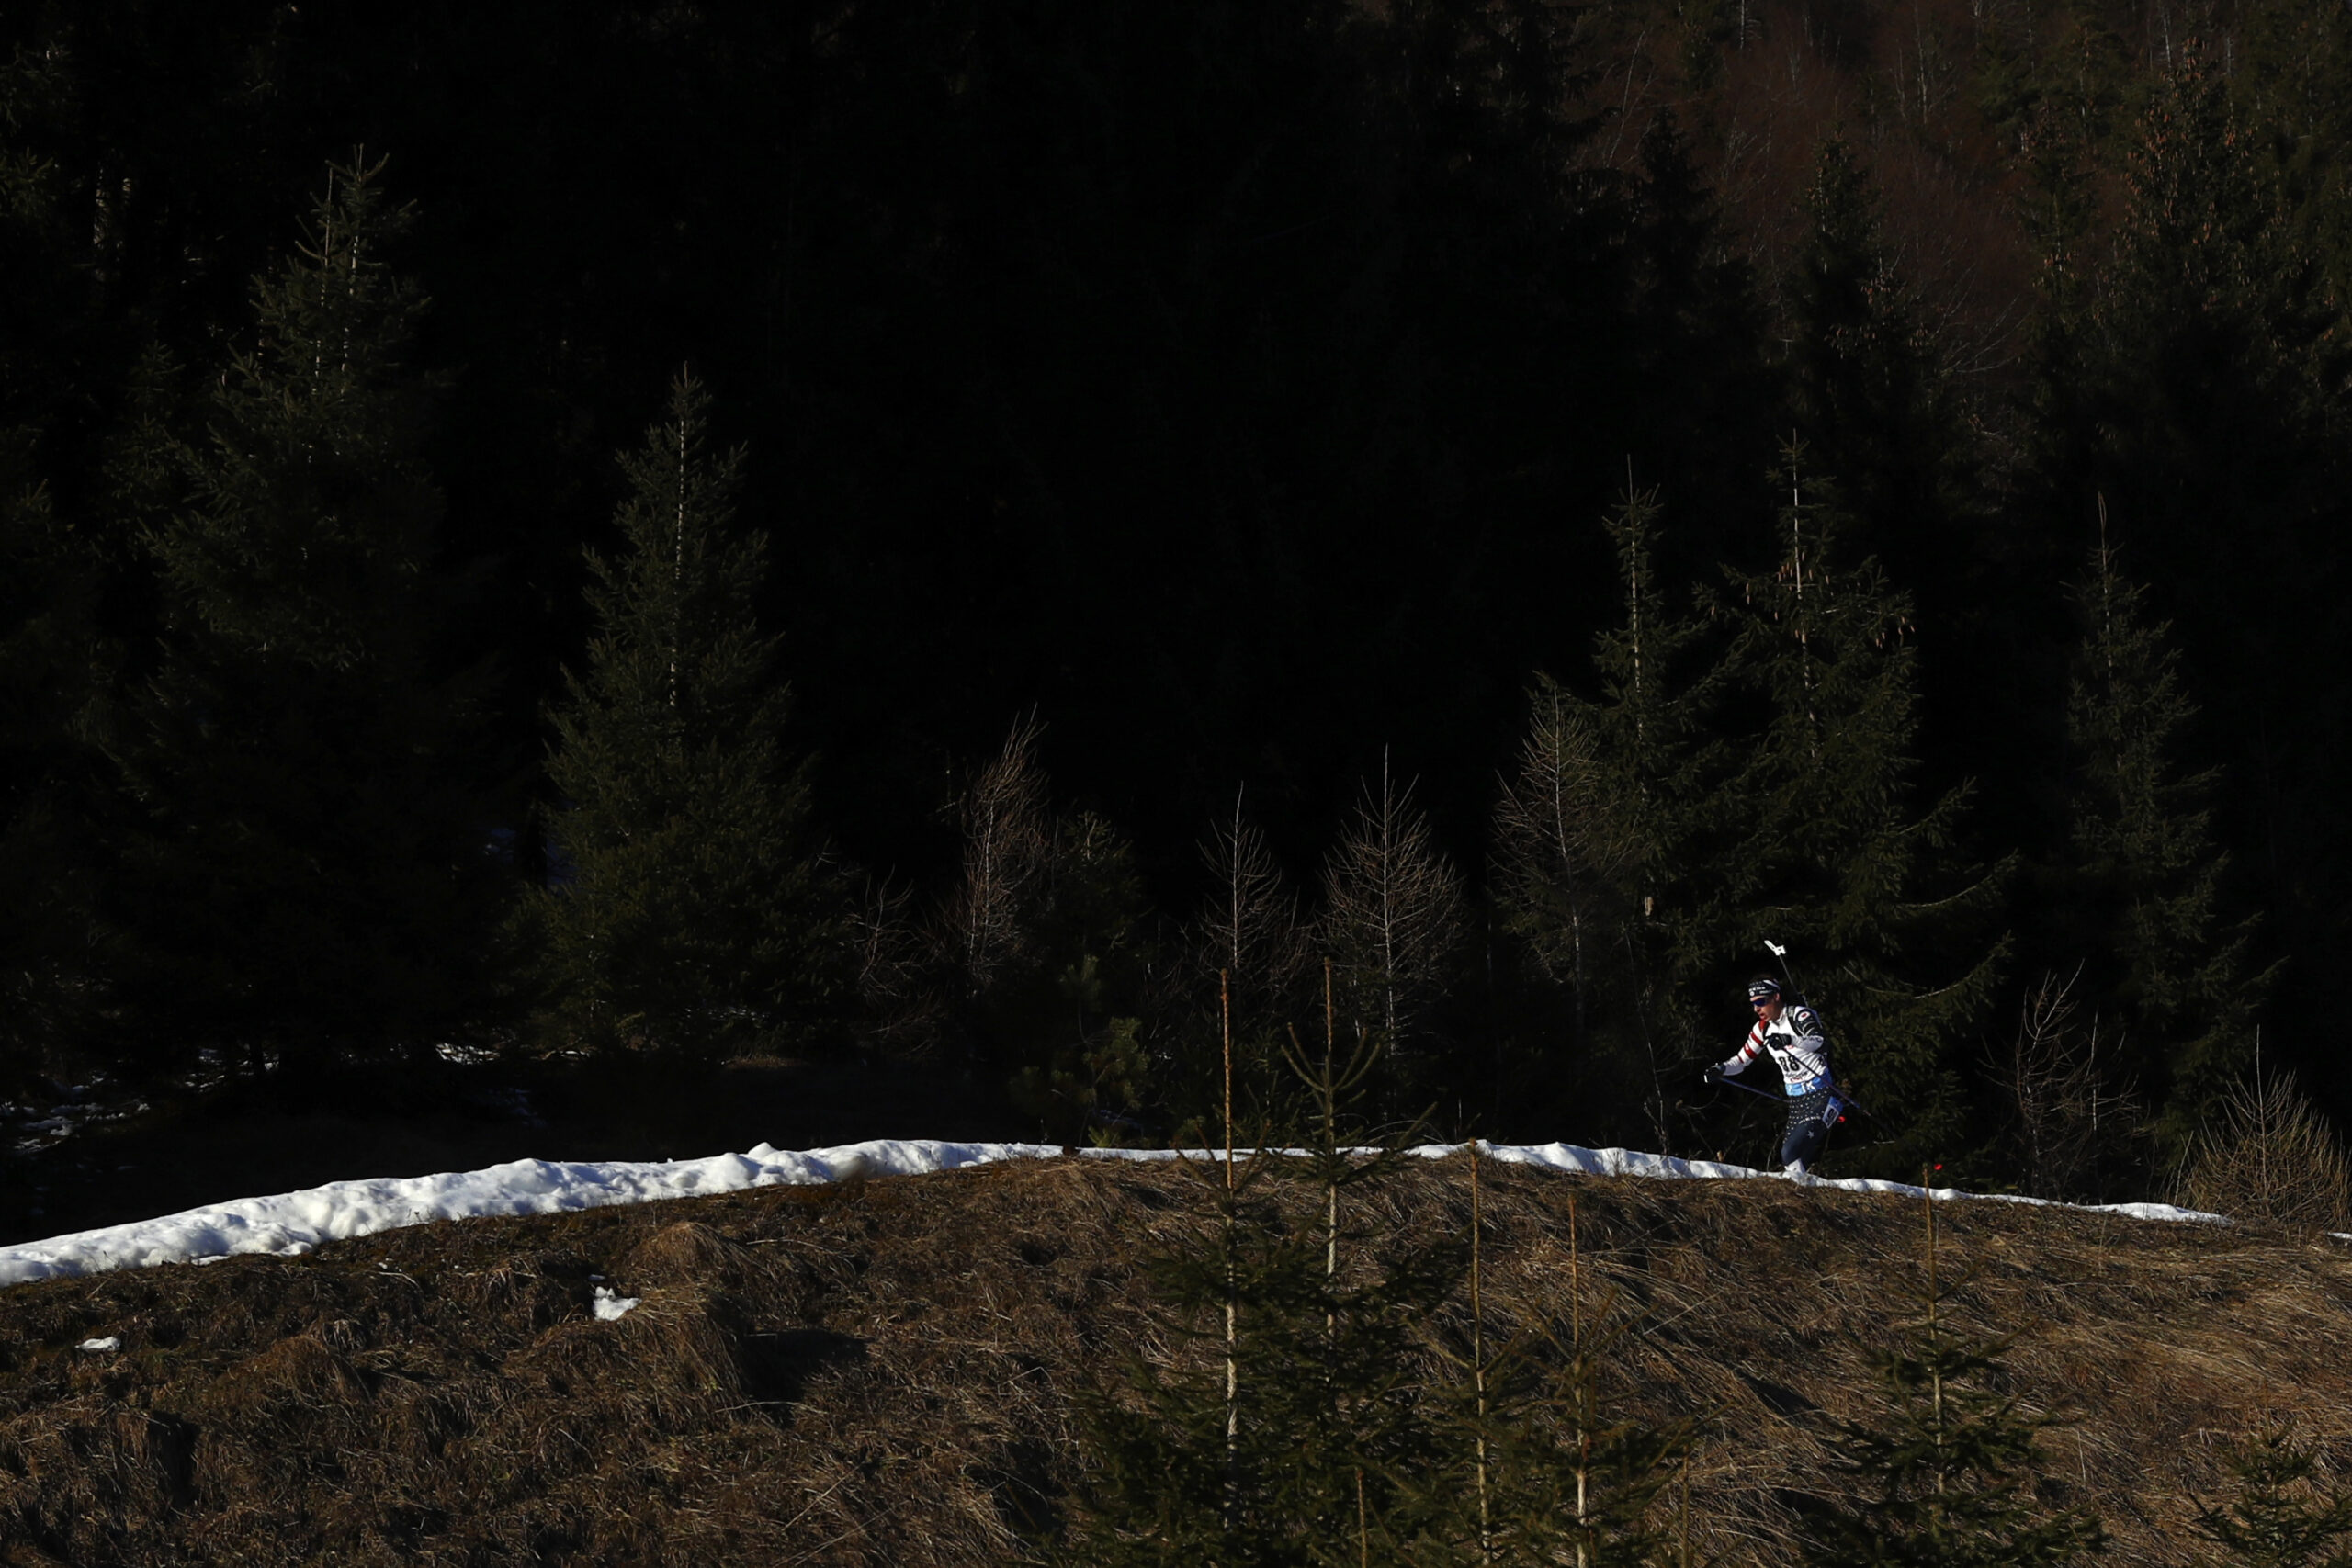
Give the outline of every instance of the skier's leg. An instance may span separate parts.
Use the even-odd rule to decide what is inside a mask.
[[[1816,1092],[1792,1102],[1789,1124],[1781,1154],[1784,1168],[1793,1174],[1804,1174],[1818,1158],[1828,1134],[1829,1097],[1826,1092]]]
[[[1826,1133],[1818,1118],[1808,1118],[1804,1124],[1791,1131],[1785,1140],[1780,1156],[1785,1168],[1809,1167],[1817,1158]]]

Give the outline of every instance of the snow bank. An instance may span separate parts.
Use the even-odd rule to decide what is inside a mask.
[[[1532,1146],[1481,1145],[1489,1156],[1502,1162],[1532,1164],[1584,1174],[1662,1179],[1771,1179],[1831,1190],[1923,1197],[1928,1190],[1917,1185],[1871,1179],[1826,1179],[1814,1177],[1792,1177],[1709,1161],[1690,1161],[1618,1148],[1597,1150],[1557,1143]],[[2228,1224],[2225,1216],[2164,1204],[2143,1202],[2093,1206],[2071,1204],[2011,1194],[1979,1194],[1945,1187],[1932,1191],[1938,1201],[1974,1200],[2069,1208],[2152,1221]],[[1413,1152],[1435,1158],[1454,1152],[1464,1145],[1429,1145]]]
[[[243,1200],[0,1249],[0,1286],[126,1268],[213,1261],[232,1255],[302,1256],[321,1244],[414,1224],[494,1215],[527,1215],[873,1176],[923,1174],[1008,1160],[1059,1156],[1057,1145],[884,1140],[811,1151],[783,1152],[763,1144],[750,1151],[696,1160],[564,1164],[526,1159],[475,1171],[413,1178],[346,1180],[297,1192]],[[1584,1174],[1665,1179],[1760,1179],[1764,1174],[1746,1168],[1611,1148],[1596,1150],[1557,1143],[1525,1146],[1480,1145],[1494,1159]],[[2221,1217],[2159,1204],[2114,1204],[2098,1211],[2149,1220],[2214,1222]],[[1801,1178],[1808,1186],[1920,1196],[1922,1188],[1884,1181]],[[1086,1150],[1084,1157],[1142,1161],[1211,1157],[1209,1151]],[[1457,1153],[1464,1145],[1430,1145],[1411,1152],[1432,1158]],[[1946,1188],[1936,1198],[1952,1200],[1977,1196]],[[2003,1196],[2001,1201],[2038,1204],[2045,1201]]]
[[[568,1164],[525,1159],[474,1171],[411,1178],[345,1180],[291,1193],[245,1199],[0,1250],[0,1286],[44,1279],[246,1254],[299,1256],[323,1243],[441,1220],[556,1213],[602,1206],[707,1195],[769,1186],[824,1183],[864,1174],[915,1174],[1060,1152],[1046,1145],[879,1141],[825,1150],[784,1153],[768,1146],[696,1160]]]

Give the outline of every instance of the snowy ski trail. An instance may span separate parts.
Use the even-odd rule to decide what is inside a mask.
[[[300,1256],[324,1243],[442,1220],[539,1214],[873,1176],[918,1175],[1018,1159],[1061,1157],[1063,1149],[1049,1145],[882,1140],[800,1152],[779,1151],[763,1144],[745,1153],[659,1162],[565,1163],[524,1159],[478,1170],[413,1178],[343,1180],[300,1191],[234,1201],[0,1249],[0,1286],[159,1264],[200,1264],[236,1255]],[[1554,1142],[1540,1145],[1480,1145],[1489,1158],[1575,1173],[1671,1179],[1791,1179],[1741,1167],[1611,1148],[1596,1150]],[[2227,1223],[2218,1216],[2156,1203],[2126,1203],[2092,1210],[2147,1220]],[[1216,1158],[1215,1151],[1083,1149],[1080,1158],[1144,1161]],[[1810,1185],[1852,1191],[1921,1195],[1923,1188],[1882,1180],[1804,1179]],[[2042,1205],[2052,1201],[1939,1189],[1938,1200],[1976,1199]],[[1466,1145],[1428,1145],[1412,1152],[1433,1159],[1461,1151]]]

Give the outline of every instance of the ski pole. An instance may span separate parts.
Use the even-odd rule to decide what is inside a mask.
[[[1791,996],[1802,998],[1803,993],[1794,977],[1787,958],[1788,948],[1765,938],[1764,944],[1779,962]],[[1835,1089],[1838,1099],[1848,1108],[1863,1116],[1872,1116],[1871,1112],[1854,1099],[1841,1086]]]
[[[1726,1077],[1712,1080],[1716,1085],[1776,1101],[1783,1100],[1785,1096],[1748,1086]],[[1849,1096],[1845,1089],[1839,1088],[1833,1090],[1838,1101],[1848,1109],[1864,1116],[1871,1116],[1871,1112]]]
[[[1778,1095],[1740,1083],[1728,1077],[1719,1077],[1710,1081],[1718,1086],[1777,1101],[1782,1100],[1785,1096]]]

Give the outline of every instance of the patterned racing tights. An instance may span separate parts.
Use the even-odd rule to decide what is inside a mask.
[[[1831,1130],[1843,1120],[1844,1108],[1832,1089],[1824,1087],[1789,1100],[1789,1113],[1781,1156],[1783,1167],[1801,1163],[1809,1169],[1820,1156]]]

